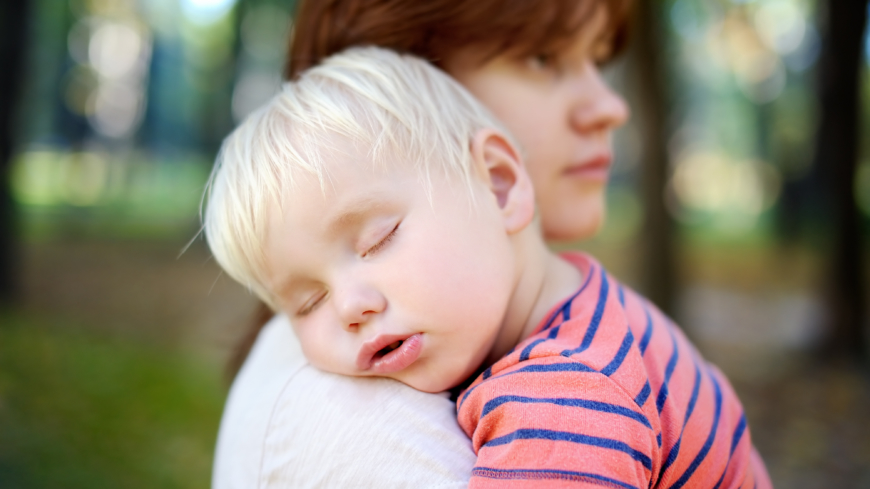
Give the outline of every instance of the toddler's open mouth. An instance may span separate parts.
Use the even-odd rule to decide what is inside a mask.
[[[422,333],[417,333],[409,336],[401,335],[380,335],[362,345],[357,360],[357,367],[361,370],[367,370],[380,374],[386,374],[400,371],[413,363],[419,356],[422,350]]]
[[[388,345],[377,352],[374,357],[376,362],[380,358],[384,356],[392,351],[397,349],[403,344],[404,340],[399,340],[395,342]]]

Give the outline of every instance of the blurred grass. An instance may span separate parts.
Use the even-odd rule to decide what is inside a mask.
[[[183,350],[120,339],[65,323],[64,319],[0,311],[0,487],[11,489],[59,487],[70,488],[208,488],[213,448],[224,395],[220,368]]]

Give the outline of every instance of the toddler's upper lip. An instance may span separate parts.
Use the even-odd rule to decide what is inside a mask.
[[[399,341],[404,341],[414,334],[406,334],[380,334],[365,342],[361,347],[356,360],[356,365],[359,370],[364,371],[370,369],[376,358],[377,353],[388,346]]]

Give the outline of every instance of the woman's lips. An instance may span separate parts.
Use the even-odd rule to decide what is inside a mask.
[[[419,358],[422,348],[422,333],[418,333],[411,335],[380,335],[362,345],[356,363],[359,370],[380,374],[387,374],[397,372],[406,368]],[[400,343],[396,348],[384,351],[396,343]]]
[[[609,154],[603,154],[570,166],[564,171],[564,175],[580,177],[586,180],[605,181],[609,178],[609,172],[612,159]]]

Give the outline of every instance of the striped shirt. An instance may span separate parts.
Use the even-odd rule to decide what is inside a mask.
[[[571,297],[555,307],[529,337],[478,377],[457,400],[459,423],[471,439],[478,458],[469,487],[522,487],[695,488],[772,488],[763,463],[753,448],[742,406],[724,374],[704,360],[675,324],[642,297],[615,281],[590,256],[577,253],[563,256],[582,271],[585,284]]]

